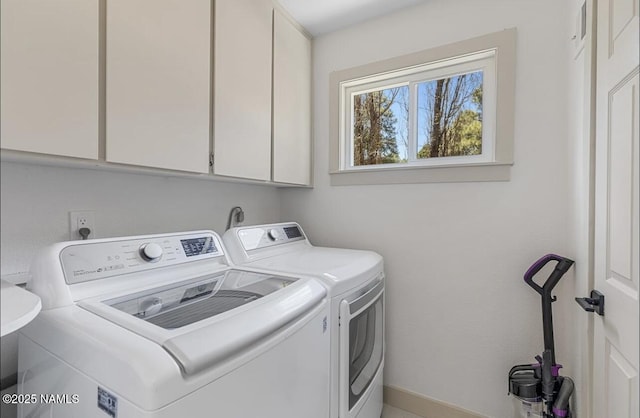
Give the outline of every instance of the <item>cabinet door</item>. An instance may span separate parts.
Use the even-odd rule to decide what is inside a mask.
[[[271,100],[272,48],[272,6],[270,0],[215,0],[214,69],[214,174],[263,180],[269,180],[271,176]]]
[[[311,133],[310,121],[311,91],[311,45],[310,40],[293,26],[286,18],[276,11],[274,15],[274,43],[273,152],[273,181],[305,185],[310,183],[311,145],[310,137]]]
[[[208,172],[210,114],[211,0],[109,0],[107,4],[106,97],[106,160],[112,162],[204,173]]]
[[[98,0],[2,0],[0,4],[1,52],[0,121],[1,148],[16,150],[93,159],[98,159]]]

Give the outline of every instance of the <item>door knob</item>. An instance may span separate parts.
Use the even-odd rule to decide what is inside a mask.
[[[605,296],[600,292],[596,290],[592,290],[589,298],[575,298],[576,302],[587,312],[596,312],[599,316],[604,316],[604,308]]]

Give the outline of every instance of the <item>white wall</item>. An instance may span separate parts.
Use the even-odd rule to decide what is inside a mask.
[[[107,237],[203,229],[212,229],[220,233],[224,233],[230,208],[239,204],[245,210],[245,224],[278,222],[280,208],[277,190],[272,187],[155,176],[118,173],[83,169],[61,168],[2,162],[0,180],[1,226],[0,268],[3,276],[26,272],[34,252],[45,245],[69,239],[69,210],[95,210],[97,237]],[[17,371],[16,333],[2,338],[1,378],[10,376]]]
[[[95,170],[64,168],[1,162],[1,259],[2,275],[27,271],[33,252],[44,245],[69,239],[69,211],[80,210],[95,210],[97,238],[201,229],[211,229],[224,233],[230,209],[239,204],[245,211],[245,223],[255,223],[278,220],[280,207],[276,189],[272,187],[181,178],[111,172]]]
[[[374,249],[385,257],[387,277],[387,346],[385,383],[493,417],[511,417],[511,404],[506,394],[508,369],[514,364],[531,362],[542,349],[540,297],[523,283],[522,275],[531,262],[550,251],[571,257],[569,203],[567,121],[567,56],[568,52],[567,5],[553,0],[433,0],[416,7],[317,38],[314,42],[314,82],[315,190],[283,190],[282,220],[299,220],[315,244]],[[330,187],[328,172],[329,113],[328,100],[330,72],[510,28],[518,28],[515,154],[510,182]],[[575,303],[568,296],[554,305]],[[565,339],[559,338],[558,350],[566,350]],[[555,316],[562,323],[562,312]],[[572,274],[563,280],[572,282]]]

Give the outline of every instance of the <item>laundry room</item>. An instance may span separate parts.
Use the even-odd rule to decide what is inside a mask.
[[[108,417],[353,418],[504,418],[515,417],[634,418],[638,417],[639,162],[639,0],[219,0],[0,0],[0,141],[0,266],[2,279],[1,418],[56,416]]]

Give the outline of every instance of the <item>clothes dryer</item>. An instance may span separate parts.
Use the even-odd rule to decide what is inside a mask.
[[[331,338],[331,398],[330,409],[332,418],[379,418],[382,410],[382,383],[384,363],[384,281],[383,258],[376,252],[313,246],[298,223],[289,223],[239,227],[228,230],[223,236],[223,240],[234,263],[247,270],[318,278],[325,284],[331,300],[329,329]]]

